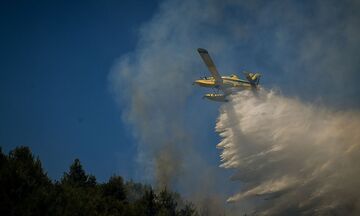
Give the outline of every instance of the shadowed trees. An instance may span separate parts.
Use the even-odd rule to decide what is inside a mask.
[[[69,173],[64,173],[64,175],[61,181],[62,184],[68,184],[74,187],[80,187],[95,186],[96,184],[96,180],[95,176],[89,175],[87,175],[82,167],[82,166],[79,159],[75,159],[73,163],[70,167]]]
[[[28,147],[17,147],[7,155],[0,150],[0,215],[57,215],[65,216],[69,215],[85,216],[94,215],[159,216],[165,215],[174,216],[188,216],[197,215],[195,208],[190,202],[184,205],[178,204],[183,202],[178,194],[169,191],[165,189],[157,193],[150,186],[130,181],[125,182],[121,176],[111,176],[108,182],[102,183],[97,183],[95,176],[87,174],[83,168],[79,159],[75,159],[68,170],[59,181],[52,182],[42,168],[40,158],[35,158]]]
[[[17,147],[6,156],[1,151],[0,162],[0,185],[1,189],[0,196],[0,215],[43,215],[50,214],[51,209],[47,207],[51,201],[51,193],[52,183],[44,172],[42,168],[40,160],[37,158],[35,159],[31,153],[30,149],[26,147]]]

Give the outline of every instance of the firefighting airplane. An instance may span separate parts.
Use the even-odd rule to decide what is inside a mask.
[[[224,94],[215,93],[211,94],[205,94],[204,97],[211,100],[221,102],[227,102],[228,100],[226,97],[236,90],[244,90],[242,89],[257,90],[258,88],[259,82],[261,74],[257,73],[243,72],[247,80],[240,79],[238,76],[233,74],[229,76],[220,76],[207,50],[198,47],[198,51],[201,57],[208,68],[212,76],[208,77],[202,77],[193,83],[203,87],[207,87],[217,89],[218,93],[220,89]]]

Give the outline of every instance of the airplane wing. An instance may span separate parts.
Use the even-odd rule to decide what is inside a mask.
[[[201,57],[211,73],[215,80],[216,84],[222,84],[223,82],[223,81],[217,70],[215,65],[212,60],[207,50],[206,50],[202,48],[198,48],[198,51]]]

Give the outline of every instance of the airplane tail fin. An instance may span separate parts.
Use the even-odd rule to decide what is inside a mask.
[[[260,73],[256,73],[244,72],[245,75],[247,80],[249,81],[251,85],[256,86],[258,85],[261,77],[261,74]]]

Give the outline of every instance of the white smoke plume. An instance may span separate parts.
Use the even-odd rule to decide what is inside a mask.
[[[348,191],[341,188],[325,189],[326,185],[335,186],[331,182],[340,181],[336,173],[349,171],[356,167],[347,164],[355,161],[343,154],[353,155],[343,151],[349,138],[341,131],[356,131],[358,126],[345,125],[345,119],[350,119],[356,125],[357,112],[335,112],[328,108],[319,108],[312,104],[322,103],[324,107],[332,107],[336,109],[358,109],[360,105],[359,96],[360,66],[359,62],[360,44],[360,3],[355,0],[274,1],[210,0],[164,0],[152,18],[139,29],[138,42],[134,50],[120,57],[115,63],[109,77],[111,86],[120,105],[124,122],[132,127],[138,150],[138,178],[154,183],[160,187],[167,186],[186,194],[211,209],[206,211],[218,215],[226,208],[232,208],[257,194],[267,194],[269,202],[252,202],[248,206],[273,205],[271,212],[282,212],[281,209],[292,209],[288,205],[294,206],[294,199],[289,198],[300,184],[308,184],[310,193],[310,186],[321,189],[320,194],[336,190],[335,196]],[[261,99],[250,98],[243,100],[246,95],[235,97],[233,102],[223,106],[219,122],[230,123],[217,128],[224,128],[222,147],[228,141],[234,146],[225,148],[223,167],[236,168],[240,172],[233,177],[244,182],[244,191],[229,199],[238,203],[222,206],[229,194],[234,193],[239,184],[228,182],[229,171],[218,167],[218,157],[215,146],[218,141],[212,130],[218,104],[200,100],[201,95],[210,91],[194,87],[190,84],[201,75],[209,73],[195,50],[199,47],[207,48],[222,75],[240,74],[241,70],[260,71],[263,75],[261,82],[264,86],[281,88],[288,97],[300,97],[298,101],[271,93],[260,93]],[[288,128],[280,128],[268,137],[270,125],[264,124],[266,118],[271,121],[274,116],[263,114],[251,118],[245,115],[238,119],[238,115],[250,110],[239,112],[238,97],[242,105],[265,107],[270,104],[279,106],[285,100],[282,107],[277,107],[277,112],[284,111],[290,118],[272,122],[274,128],[282,122]],[[340,170],[329,171],[329,184],[320,183],[328,173],[314,170],[317,181],[307,177],[308,182],[302,182],[296,175],[312,169],[311,164],[319,164],[328,160],[323,170],[333,164]],[[326,204],[348,208],[352,207],[315,198],[321,196],[301,191],[293,197],[311,195],[314,201],[301,200],[302,209],[318,209]],[[280,140],[289,138],[281,136],[286,129],[302,144],[285,146],[266,142],[268,138]],[[289,163],[279,169],[276,165],[286,161],[286,157],[294,158],[293,164]],[[225,130],[246,120],[249,124],[244,128],[238,127]],[[237,132],[241,129],[250,130],[253,138]],[[308,131],[304,134],[295,128],[307,124]],[[261,115],[265,116],[255,125],[250,124]],[[268,102],[279,99],[279,104],[264,103],[265,98]],[[234,142],[230,142],[227,133],[233,133]],[[328,140],[329,148],[319,147],[326,144],[320,140]],[[343,162],[335,163],[336,156],[344,158]],[[232,215],[241,215],[242,211],[235,210]],[[343,139],[339,145],[335,145],[335,139]],[[345,204],[357,190],[353,189]],[[263,170],[263,175],[256,174],[255,170]],[[276,154],[287,149],[289,154]],[[265,172],[269,172],[269,179],[265,178]],[[232,119],[220,121],[227,116]],[[273,197],[278,197],[274,206]],[[249,140],[235,140],[241,137]],[[356,175],[348,181],[356,180]],[[344,153],[335,154],[337,150]],[[270,159],[264,163],[260,161]]]
[[[137,166],[139,173],[136,177],[151,183],[158,188],[167,187],[179,191],[187,198],[191,198],[207,215],[220,215],[217,213],[223,211],[224,200],[226,196],[222,191],[226,185],[227,178],[221,175],[222,171],[217,167],[216,160],[212,160],[205,152],[198,150],[205,146],[208,147],[208,143],[198,139],[207,136],[205,129],[202,133],[198,128],[204,128],[205,124],[198,118],[209,113],[209,109],[204,109],[200,114],[193,104],[188,101],[193,89],[192,81],[200,75],[200,71],[205,71],[200,58],[196,52],[196,48],[204,38],[200,35],[193,34],[193,29],[201,29],[201,25],[208,22],[209,15],[205,13],[199,17],[197,13],[202,6],[198,3],[190,1],[186,2],[178,1],[165,1],[160,6],[158,13],[147,23],[143,25],[139,32],[139,42],[134,52],[124,55],[117,61],[110,74],[109,79],[117,100],[122,108],[124,122],[132,126],[138,149]],[[211,4],[203,8],[206,12],[215,6]],[[201,99],[200,95],[193,99],[198,103]],[[204,200],[211,200],[212,205],[208,205]],[[186,12],[187,16],[183,16]]]
[[[324,107],[304,103],[296,99],[290,99],[272,91],[261,90],[257,95],[250,91],[243,91],[234,96],[231,102],[222,106],[216,129],[223,139],[216,147],[223,149],[221,156],[223,167],[238,170],[232,179],[239,180],[243,183],[243,190],[229,198],[228,202],[257,202],[256,212],[260,215],[359,215],[360,211],[360,113],[355,111],[348,111],[344,112],[331,110]]]

